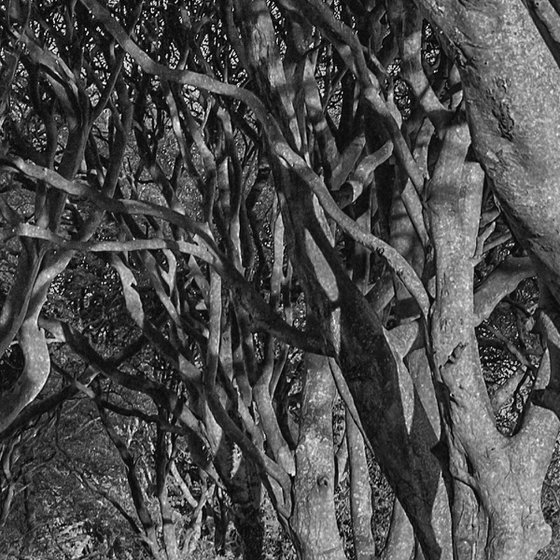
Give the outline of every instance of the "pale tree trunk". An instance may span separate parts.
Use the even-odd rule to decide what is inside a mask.
[[[332,413],[336,393],[336,389],[328,358],[312,354],[305,354],[306,376],[303,394],[300,425],[300,433],[296,453],[296,476],[294,484],[294,512],[291,524],[298,541],[298,555],[303,560],[346,560],[336,521],[334,499],[334,453],[333,446]]]
[[[308,310],[308,329],[323,333],[326,343],[331,347],[354,399],[366,433],[391,483],[400,495],[423,548],[435,559],[447,554],[449,538],[435,533],[432,517],[435,502],[441,494],[441,471],[430,450],[438,439],[425,419],[426,415],[404,368],[398,368],[393,353],[386,340],[381,320],[369,306],[364,296],[350,279],[334,245],[331,232],[322,210],[302,177],[286,168],[283,145],[269,137],[274,178],[283,199],[282,208],[291,259],[304,288]],[[237,30],[231,37],[244,45],[237,53],[271,114],[276,118],[289,146],[298,152],[306,149],[306,127],[301,127],[296,114],[299,100],[289,75],[290,64],[283,65],[267,3],[263,1],[236,0],[234,14]],[[337,150],[320,106],[311,86],[305,92],[305,108],[314,124],[320,143],[325,142],[325,153],[336,155]],[[290,11],[296,4],[283,0],[282,7]],[[326,157],[322,164],[326,170],[335,163]],[[312,46],[303,41],[298,45],[306,51]],[[297,8],[305,9],[308,3],[297,3]],[[426,437],[415,438],[420,428]],[[315,19],[314,14],[304,13],[307,18]],[[302,66],[302,71],[309,72],[309,66]],[[312,84],[312,79],[306,79],[304,84]],[[415,210],[421,214],[420,204]],[[426,236],[423,228],[419,235]]]
[[[437,293],[431,325],[436,381],[440,386],[440,404],[445,426],[454,496],[452,509],[455,557],[459,560],[477,558],[489,560],[531,559],[550,539],[550,528],[545,524],[540,507],[540,491],[553,446],[554,427],[548,427],[543,435],[546,440],[534,440],[535,449],[528,451],[532,427],[528,426],[515,438],[508,440],[498,432],[481,371],[474,328],[473,279],[473,258],[475,254],[483,177],[482,169],[476,164],[464,162],[470,141],[466,124],[458,122],[447,129],[440,157],[430,184],[429,199],[431,228],[436,258]],[[533,411],[531,424],[542,424],[541,413]]]
[[[434,478],[435,494],[431,511],[431,525],[440,548],[435,554],[442,558],[452,557],[453,551],[449,489],[445,481],[447,466],[446,450],[441,446],[441,425],[439,408],[426,349],[411,350],[405,342],[409,325],[405,324],[387,333],[389,340],[397,352],[397,360],[404,356],[401,378],[406,380],[409,375],[414,391],[415,406],[413,418],[409,422],[416,455],[424,471],[431,473]],[[399,172],[393,194],[390,224],[390,244],[404,256],[421,278],[424,273],[425,257],[422,245],[401,197],[401,188],[412,188],[406,174]],[[424,557],[420,545],[400,502],[396,499],[387,546],[383,556],[395,560],[420,559]],[[413,152],[414,157],[423,172],[427,173],[429,140],[434,132],[434,125],[426,119],[417,137]],[[410,300],[410,294],[401,281],[397,280],[394,284],[397,306],[414,310],[414,304]],[[401,48],[403,58],[411,53]],[[388,8],[396,9],[399,3],[392,3]]]
[[[557,411],[558,375],[556,371],[560,290],[560,200],[557,195],[560,175],[560,117],[557,110],[557,100],[560,94],[560,71],[522,1],[496,0],[479,5],[451,0],[423,0],[418,2],[435,25],[443,31],[462,78],[468,120],[473,146],[515,234],[532,256],[542,281],[546,284],[541,315],[542,330],[548,340],[549,352],[544,356],[536,383],[543,403]],[[448,391],[452,429],[449,435],[456,487],[463,489],[456,497],[456,540],[460,558],[530,559],[550,540],[550,529],[543,521],[540,504],[540,492],[558,430],[558,419],[551,411],[531,405],[517,436],[507,441],[496,433],[479,370],[472,327],[459,319],[470,312],[471,273],[468,261],[476,232],[467,228],[477,212],[462,212],[456,204],[447,222],[436,225],[436,255],[439,249],[438,278],[441,296],[432,329],[436,362]],[[437,222],[444,206],[450,206],[453,198],[467,199],[473,187],[470,181],[452,183],[444,173],[434,193],[439,199],[431,217]],[[444,242],[450,230],[454,231],[455,241]],[[549,356],[555,376],[550,378]],[[457,500],[461,496],[465,497],[459,508]]]
[[[531,558],[546,540],[549,532],[541,517],[538,492],[557,430],[557,421],[544,410],[532,411],[518,436],[508,441],[498,433],[480,369],[474,331],[472,282],[482,179],[482,173],[474,166],[462,166],[471,140],[460,122],[446,128],[447,118],[436,120],[444,145],[428,196],[436,251],[437,299],[430,328],[434,348],[433,363],[453,478],[453,513],[455,554],[457,558]],[[554,104],[560,87],[555,62],[537,33],[522,3],[498,0],[482,4],[455,0],[426,0],[419,2],[446,35],[462,76],[474,147],[517,234],[531,252],[553,296],[547,315],[553,328],[557,304],[560,299],[558,245],[560,235],[558,202],[554,199],[560,168],[557,146],[560,124]],[[441,558],[443,546],[434,530],[433,509],[441,482],[440,474],[424,468],[416,433],[418,414],[410,414],[417,401],[415,391],[403,391],[405,383],[379,321],[354,286],[349,283],[321,219],[309,199],[299,199],[281,185],[288,198],[287,222],[291,221],[295,235],[293,260],[299,268],[306,292],[306,302],[315,312],[322,329],[329,325],[328,336],[362,416],[363,424],[410,518],[427,558]],[[254,42],[246,54],[273,113],[281,115],[285,133],[297,150],[301,145],[292,103],[293,97],[277,55],[271,58],[273,39]],[[243,15],[248,27],[268,13],[264,2],[254,2]],[[315,2],[305,2],[307,16],[321,13]],[[259,36],[274,35],[268,20]],[[375,106],[377,97],[366,89],[367,99]],[[536,452],[530,458],[525,450],[537,444]],[[285,183],[298,183],[294,173]]]
[[[375,542],[371,527],[373,511],[372,504],[372,495],[370,483],[366,449],[363,436],[355,420],[347,409],[346,416],[346,433],[349,459],[350,491],[350,498],[352,525],[356,560],[374,560],[376,551]]]
[[[437,383],[441,385],[439,398],[446,431],[451,474],[453,478],[454,499],[452,506],[455,555],[459,558],[478,558],[485,544],[478,537],[478,504],[467,459],[463,441],[456,442],[457,434],[473,438],[473,448],[477,445],[481,448],[498,447],[502,438],[497,431],[478,360],[473,318],[473,258],[475,253],[482,192],[482,171],[474,165],[463,172],[463,164],[470,141],[466,123],[459,123],[447,129],[437,166],[433,173],[429,188],[430,222],[436,258],[436,300],[432,321],[432,336]]]
[[[422,1],[417,2],[426,8],[428,17],[441,28],[450,43],[451,53],[456,59],[464,87],[467,115],[474,149],[480,162],[492,181],[493,188],[520,242],[525,245],[541,268],[540,274],[550,286],[556,302],[560,302],[560,258],[557,249],[560,242],[560,200],[557,196],[560,180],[560,152],[558,148],[560,133],[560,116],[557,110],[557,100],[560,93],[560,70],[522,1],[495,0],[476,6],[454,0]]]

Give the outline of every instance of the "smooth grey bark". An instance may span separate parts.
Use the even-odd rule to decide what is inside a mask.
[[[408,373],[403,367],[399,367],[396,356],[388,343],[380,320],[356,286],[349,279],[328,235],[329,230],[323,213],[310,193],[299,186],[297,179],[277,170],[276,179],[289,202],[283,206],[286,231],[290,233],[288,245],[292,250],[291,256],[306,293],[307,303],[315,312],[324,332],[336,350],[338,362],[366,434],[382,467],[390,482],[400,496],[427,558],[440,558],[446,544],[434,530],[432,519],[434,502],[439,494],[440,469],[426,468],[426,460],[437,462],[431,451],[438,441]]]
[[[473,147],[516,236],[529,252],[550,295],[543,303],[543,330],[549,340],[549,354],[554,359],[560,297],[560,202],[558,197],[560,162],[558,146],[560,123],[556,102],[560,89],[560,71],[522,1],[496,0],[484,3],[467,3],[450,0],[420,0],[420,4],[431,21],[441,29],[448,43],[447,48],[458,66],[464,89],[465,105]],[[476,357],[469,350],[476,340],[465,332],[461,354],[453,363],[446,361],[444,353],[453,358],[451,338],[445,351],[436,360],[444,370],[443,381],[450,395],[450,408],[454,421],[451,435],[461,444],[464,460],[457,460],[457,466],[462,463],[468,476],[462,485],[469,500],[476,499],[467,509],[481,508],[487,518],[488,530],[484,552],[476,551],[480,557],[494,560],[531,558],[550,540],[550,528],[545,524],[540,511],[540,490],[558,431],[558,420],[555,414],[542,408],[532,406],[518,435],[507,441],[494,434],[486,398],[476,386]],[[558,383],[555,370],[551,379],[545,355],[536,386],[548,385],[544,393],[555,394]],[[457,384],[457,371],[471,367],[470,382]],[[446,338],[441,320],[438,332],[433,332],[435,346]],[[478,539],[475,530],[468,548],[471,552]],[[462,393],[465,389],[472,392],[470,397]],[[462,227],[456,218],[455,227]],[[439,266],[442,275],[446,267]]]
[[[466,86],[467,111],[476,149],[521,240],[530,250],[554,298],[545,300],[552,327],[545,322],[543,329],[549,335],[551,355],[555,349],[555,313],[558,301],[555,232],[558,225],[551,186],[558,175],[557,155],[548,153],[559,130],[544,128],[542,107],[552,110],[551,99],[546,106],[541,104],[548,79],[534,73],[547,68],[546,53],[538,45],[538,36],[524,29],[529,22],[519,3],[493,2],[482,5],[448,1],[434,2],[424,1],[424,5],[435,21],[439,20],[456,53]],[[346,280],[331,243],[316,223],[300,231],[299,246],[295,248],[302,272],[316,278],[308,279],[307,294],[326,330],[364,418],[368,433],[377,447],[395,486],[404,495],[411,486],[420,496],[405,495],[403,501],[426,549],[435,557],[441,554],[441,544],[433,532],[434,483],[418,452],[418,416],[427,415],[421,407],[410,416],[410,402],[416,399],[415,391],[409,391],[406,402],[395,357],[386,342],[379,319]],[[479,455],[473,440],[474,433],[494,437],[473,347],[472,324],[456,324],[459,340],[449,335],[446,315],[455,309],[460,317],[468,317],[470,302],[461,297],[458,305],[441,303],[432,331],[436,344],[436,365],[443,370],[443,388],[447,391],[452,414],[457,401],[462,401],[470,414],[456,414],[459,442],[454,460],[457,487],[465,490],[465,504],[474,512],[473,488],[491,514],[491,529],[499,538],[494,539],[496,549],[519,527],[502,516],[504,505],[514,510],[516,506],[505,499],[505,494],[525,496],[525,491],[505,485],[504,495],[491,496],[487,489],[490,479],[475,483],[467,460]],[[271,106],[279,105],[280,121],[284,117],[296,145],[298,134],[293,112],[291,93],[278,97],[278,83],[286,85],[281,61],[265,59],[252,66],[253,70],[262,70],[257,79]],[[533,416],[538,426],[545,426],[543,449],[536,463],[520,460],[523,469],[539,471],[528,492],[531,508],[536,502],[536,487],[555,428],[549,413]],[[440,262],[440,295],[464,279],[470,289],[468,255],[461,254],[458,259]],[[502,450],[503,441],[498,438],[498,449],[490,449],[489,462],[499,477],[513,468],[511,461],[521,449],[516,445]],[[237,2],[245,5],[247,21],[240,21],[240,27],[251,28],[251,17],[267,19],[266,2]],[[538,215],[527,206],[527,189],[548,204]],[[467,424],[475,418],[478,410],[484,423],[469,437]],[[537,86],[539,110],[534,110],[535,95],[522,97],[529,83]],[[512,545],[521,553],[530,554],[536,544],[519,546],[515,538]],[[543,403],[556,394],[557,387],[552,383],[543,395]],[[545,536],[543,526],[535,514],[536,537]],[[477,475],[488,467],[481,458],[474,468]],[[471,543],[466,532],[466,554],[471,553],[478,537]],[[415,450],[402,450],[391,440],[395,437],[402,444]],[[440,256],[450,249],[440,237]],[[457,372],[467,384],[464,388],[453,378]],[[386,435],[377,433],[380,423],[388,427]],[[274,41],[274,31],[267,20],[265,27]],[[384,410],[381,394],[390,401],[388,410]],[[527,72],[527,55],[536,56]],[[546,95],[556,100],[556,90],[550,89]],[[304,212],[314,212],[308,200]],[[543,167],[552,161],[552,173]],[[428,431],[427,441],[438,437]],[[442,189],[439,193],[461,198]],[[492,551],[488,553],[505,555],[507,551]],[[524,83],[523,87],[516,86],[516,80]],[[465,482],[457,477],[466,473]],[[514,517],[526,512],[514,511]]]
[[[465,3],[454,0],[419,0],[427,15],[442,31],[449,42],[449,49],[458,66],[464,88],[467,115],[473,143],[478,159],[492,181],[493,188],[519,240],[529,251],[539,268],[540,274],[549,286],[556,302],[560,302],[560,253],[556,250],[560,242],[560,201],[557,196],[560,180],[560,153],[557,148],[560,135],[560,120],[556,101],[560,93],[560,70],[522,1],[496,0],[483,3]]]
[[[335,478],[332,423],[332,412],[336,393],[336,389],[328,358],[313,354],[305,354],[306,375],[303,393],[299,438],[296,450],[296,475],[294,483],[294,511],[291,525],[298,541],[298,555],[303,560],[345,560],[345,555],[336,520],[334,500],[334,486]]]
[[[366,449],[363,435],[351,414],[347,409],[346,416],[346,436],[347,440],[350,483],[350,501],[354,544],[356,560],[374,560],[376,552],[375,542],[371,527],[373,513],[372,494],[370,483]]]

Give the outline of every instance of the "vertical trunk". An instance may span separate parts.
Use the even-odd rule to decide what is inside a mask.
[[[445,427],[453,489],[453,524],[455,555],[458,559],[512,560],[533,558],[550,537],[550,530],[544,522],[540,508],[540,491],[553,442],[548,426],[541,433],[548,447],[539,444],[528,453],[530,435],[526,429],[520,437],[508,440],[498,432],[481,371],[474,328],[473,297],[473,257],[475,253],[483,176],[478,166],[465,161],[469,140],[464,124],[458,123],[448,127],[437,166],[431,179],[429,200],[431,229],[435,247],[437,290],[431,325],[435,370],[440,386],[440,401]],[[541,425],[540,415],[537,411],[535,421]]]
[[[301,414],[300,433],[296,454],[296,477],[294,485],[295,505],[292,523],[293,529],[299,541],[299,553],[301,560],[344,560],[345,556],[336,521],[334,501],[334,476],[332,412],[336,389],[327,358],[316,355],[307,354],[305,359],[307,367]]]
[[[363,295],[348,277],[347,272],[340,261],[328,224],[308,188],[277,159],[272,158],[275,180],[285,199],[283,209],[287,231],[292,237],[288,243],[292,250],[290,257],[298,271],[298,275],[304,287],[308,309],[308,326],[322,332],[335,353],[358,409],[365,429],[385,472],[400,495],[428,557],[437,560],[446,552],[446,545],[434,532],[432,525],[432,509],[439,492],[440,470],[425,469],[426,463],[418,457],[428,457],[438,439],[432,434],[416,444],[415,435],[425,416],[404,367],[399,370],[393,353],[386,340],[381,321],[369,307]],[[236,0],[234,16],[244,48],[240,56],[272,115],[276,116],[290,145],[298,150],[307,140],[301,137],[294,108],[297,104],[292,84],[286,77],[266,1],[251,2]],[[307,95],[307,110],[313,107],[312,98]]]
[[[524,3],[496,0],[478,5],[447,0],[428,2],[419,1],[434,23],[439,26],[448,39],[463,81],[468,119],[474,148],[517,238],[528,250],[537,266],[540,277],[551,293],[542,307],[541,317],[549,351],[543,360],[535,386],[541,392],[543,409],[529,405],[518,434],[507,443],[496,438],[491,446],[471,441],[477,430],[469,437],[466,430],[459,437],[468,458],[469,469],[479,490],[480,505],[488,521],[485,557],[492,560],[532,558],[550,540],[550,529],[543,521],[540,506],[540,491],[558,429],[558,416],[546,409],[548,396],[553,402],[558,391],[558,370],[547,362],[557,360],[558,336],[558,310],[560,302],[560,209],[557,195],[560,166],[558,143],[560,128],[557,100],[560,90],[560,72],[551,54],[532,21]],[[476,414],[470,427],[481,427],[481,416]],[[473,520],[477,513],[471,507]]]
[[[437,165],[433,173],[429,188],[430,222],[435,251],[436,271],[436,296],[431,327],[436,375],[439,386],[439,398],[444,423],[453,491],[452,514],[455,557],[460,560],[480,557],[484,546],[483,530],[484,518],[479,516],[480,485],[478,469],[485,471],[496,468],[504,441],[497,431],[479,363],[473,316],[473,267],[472,260],[476,247],[483,177],[479,168],[470,164],[463,165],[470,140],[466,123],[456,123],[447,129]],[[476,457],[488,457],[487,464],[476,463]]]
[[[541,268],[540,274],[549,285],[556,302],[560,303],[560,258],[557,249],[560,243],[560,201],[557,196],[560,173],[560,153],[557,146],[560,133],[560,116],[557,110],[557,100],[560,93],[560,70],[522,1],[498,0],[482,3],[465,3],[452,0],[419,0],[419,4],[425,7],[428,15],[446,36],[460,72],[465,94],[467,114],[474,148],[480,162],[491,179],[494,190],[520,242],[524,244]]]
[[[167,479],[170,467],[165,433],[158,425],[157,432],[156,447],[154,457],[156,476],[156,491],[162,522],[162,534],[164,547],[167,560],[178,560],[179,556],[178,551],[178,546],[175,528],[175,524],[173,520],[173,509],[170,504],[167,487]],[[166,421],[165,415],[160,409],[160,416],[162,421]]]
[[[348,445],[350,476],[350,498],[352,522],[356,560],[373,560],[375,556],[375,543],[372,531],[372,497],[366,451],[363,437],[356,423],[347,410],[346,417],[346,434]]]

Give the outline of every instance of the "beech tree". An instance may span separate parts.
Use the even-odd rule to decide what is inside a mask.
[[[154,557],[179,558],[181,543],[166,489],[175,462],[169,432],[184,438],[200,469],[229,494],[246,558],[260,558],[262,544],[261,493],[264,488],[301,558],[347,558],[337,525],[334,495],[343,470],[349,470],[353,554],[358,558],[375,558],[367,453],[370,448],[396,495],[392,526],[381,554],[386,559],[530,559],[549,543],[552,531],[541,514],[541,491],[559,430],[560,213],[558,193],[560,120],[557,114],[560,7],[557,1],[370,0],[245,0],[121,3],[51,1],[40,3],[10,2],[1,12],[3,65],[0,101],[3,182],[1,235],[18,259],[0,315],[0,354],[17,344],[23,356],[21,372],[1,381],[0,430],[5,451],[27,424],[80,391],[93,399],[126,467],[143,538]],[[47,309],[55,282],[81,253],[98,254],[118,276],[134,339],[106,355],[78,324]],[[145,514],[131,456],[112,429],[108,412],[135,415],[158,426],[157,490],[161,527]],[[497,383],[486,374],[480,358],[488,338],[514,356],[519,369]],[[101,399],[99,389],[108,382],[149,397],[158,414],[125,410]],[[169,374],[161,377],[140,372],[134,359],[147,346],[165,359]],[[87,366],[78,378],[53,366],[54,346],[81,358]],[[538,305],[527,305],[515,293],[521,281],[538,278]],[[344,444],[333,434],[333,403],[338,399],[346,409]],[[45,384],[54,374],[71,378],[70,387],[46,395]],[[509,315],[514,332],[492,321],[497,309]]]

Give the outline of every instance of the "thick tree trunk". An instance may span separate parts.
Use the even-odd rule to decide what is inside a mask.
[[[373,560],[375,556],[375,542],[371,527],[373,510],[372,505],[372,495],[370,483],[366,449],[363,436],[358,426],[348,409],[346,415],[346,432],[349,460],[350,488],[350,500],[355,553],[356,560]]]
[[[291,524],[299,542],[298,553],[302,560],[345,560],[345,555],[337,526],[334,501],[334,462],[332,420],[332,413],[336,389],[328,358],[308,353],[305,358],[306,366],[306,375],[301,412],[300,433],[296,454],[296,477],[294,485],[294,512]]]
[[[453,0],[420,0],[420,4],[431,19],[445,34],[461,74],[473,146],[517,238],[529,251],[551,295],[542,306],[543,331],[548,338],[550,360],[557,361],[558,312],[560,299],[560,200],[557,195],[560,175],[560,116],[557,110],[557,100],[560,94],[560,71],[522,1],[498,0],[482,3],[466,3]],[[485,423],[479,414],[474,415],[471,424],[454,430],[463,447],[470,471],[467,485],[478,489],[479,504],[487,515],[488,527],[485,551],[480,557],[491,559],[531,559],[550,539],[550,528],[544,523],[540,509],[540,491],[558,429],[558,420],[555,414],[542,408],[531,407],[516,438],[505,442],[494,436],[495,444],[482,445],[479,437],[473,437]],[[553,378],[545,355],[536,384],[537,388],[543,387],[541,404],[546,403],[557,412],[558,370],[553,368]],[[458,397],[448,385],[460,419]],[[462,356],[457,365],[462,369],[468,356]],[[457,367],[450,363],[455,379]],[[469,345],[476,343],[471,335]]]
[[[430,184],[429,200],[431,229],[436,259],[437,292],[431,324],[434,366],[440,388],[440,401],[445,427],[453,489],[453,523],[455,557],[459,560],[477,558],[488,560],[531,559],[550,539],[550,528],[545,524],[540,507],[540,491],[556,434],[555,421],[536,436],[535,425],[542,429],[548,415],[533,411],[534,418],[518,437],[508,440],[498,432],[481,371],[474,328],[473,279],[473,257],[476,249],[483,175],[478,165],[465,161],[469,140],[465,125],[457,122],[447,129],[440,156]],[[547,375],[543,370],[537,383],[542,383]],[[536,446],[529,453],[532,441]]]
[[[518,238],[528,249],[539,266],[541,275],[549,285],[556,301],[560,302],[560,208],[560,200],[557,195],[560,184],[560,153],[558,146],[560,135],[560,116],[557,110],[557,100],[560,94],[560,70],[522,1],[500,0],[474,4],[449,0],[431,1],[423,0],[418,3],[427,8],[429,17],[440,27],[449,40],[462,78],[468,118],[474,148],[480,162],[492,181],[494,190]]]
[[[474,167],[462,165],[471,141],[461,125],[447,131],[446,150],[432,179],[432,229],[436,228],[437,299],[431,326],[434,350],[433,363],[446,432],[454,494],[453,509],[456,558],[532,558],[550,533],[542,520],[537,491],[556,435],[557,422],[548,411],[533,412],[533,419],[514,440],[508,441],[498,433],[480,369],[474,333],[472,271],[480,209],[472,195],[480,196],[482,174]],[[557,148],[560,124],[555,104],[560,88],[560,74],[521,1],[495,0],[483,3],[454,0],[419,0],[428,15],[445,32],[461,73],[474,148],[517,235],[531,253],[558,306],[560,299],[560,256],[560,202],[555,198],[560,174],[560,155]],[[422,459],[439,440],[432,432],[432,445],[426,445],[430,438],[417,438],[419,426],[424,428],[426,413],[386,339],[381,322],[345,274],[321,216],[311,200],[295,193],[296,176],[278,180],[288,199],[286,220],[294,231],[293,258],[306,289],[306,301],[328,335],[371,442],[412,523],[427,558],[441,559],[444,546],[434,529],[433,512],[441,481],[439,470],[426,469]],[[291,90],[277,88],[287,84],[280,65],[267,64],[272,93],[285,92],[273,107],[289,125],[293,147],[299,146],[294,124]],[[532,458],[523,455],[527,447],[538,443],[538,453]],[[260,63],[269,58],[254,50],[252,58]],[[274,99],[267,84],[261,85],[268,101]],[[261,65],[254,63],[253,69],[265,75]],[[536,439],[537,427],[545,432]]]

